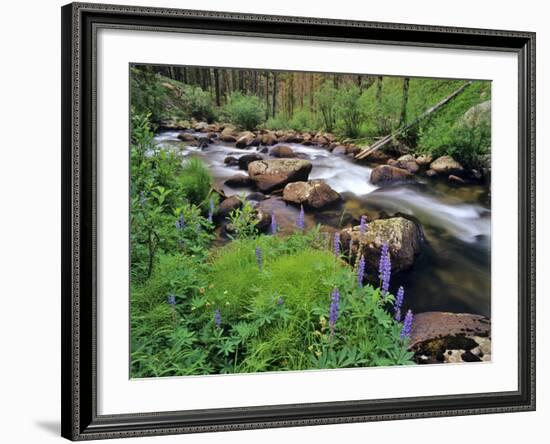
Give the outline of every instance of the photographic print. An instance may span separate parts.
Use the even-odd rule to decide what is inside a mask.
[[[354,74],[135,64],[130,66],[130,304],[130,378],[226,374],[403,365],[483,363],[491,359],[491,82],[484,80],[399,77],[376,74]]]

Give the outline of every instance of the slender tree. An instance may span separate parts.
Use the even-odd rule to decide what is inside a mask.
[[[409,84],[410,78],[406,77],[403,80],[403,90],[401,108],[399,123],[399,127],[403,127],[406,123],[407,115],[407,107],[409,92]]]

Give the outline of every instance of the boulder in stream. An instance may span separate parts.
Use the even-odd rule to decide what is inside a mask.
[[[273,157],[282,158],[292,158],[296,157],[296,155],[291,147],[290,147],[283,145],[280,145],[273,147],[270,152],[270,153]]]
[[[311,208],[318,209],[324,208],[340,201],[341,196],[322,180],[312,180],[308,182],[298,181],[300,182],[293,182],[286,185],[283,191],[283,200],[299,205],[303,205]]]
[[[388,244],[391,261],[391,269],[392,273],[409,269],[413,264],[416,256],[420,251],[420,247],[423,237],[421,228],[417,223],[402,217],[394,217],[386,219],[378,219],[366,224],[364,233],[360,232],[359,226],[342,230],[341,239],[344,250],[349,247],[351,240],[351,258],[363,256],[365,260],[367,273],[377,276],[381,249],[384,243]]]
[[[453,157],[445,155],[438,158],[430,164],[430,169],[434,170],[438,174],[447,176],[450,175],[455,175],[459,176],[462,175],[464,169],[460,163],[456,161]]]
[[[445,363],[491,361],[491,322],[489,318],[480,315],[465,313],[433,312],[425,312],[414,315],[409,345],[409,349],[415,353],[414,360],[418,363]]]
[[[246,187],[250,186],[252,183],[250,177],[244,174],[236,174],[225,180],[224,184],[233,188]]]
[[[236,145],[239,148],[245,148],[249,146],[253,146],[256,140],[256,138],[255,134],[249,131],[245,131],[245,132],[240,133],[237,138]],[[259,143],[259,138],[258,141],[257,146]]]
[[[262,160],[254,161],[248,164],[248,174],[255,183],[258,189],[264,193],[268,193],[278,189],[282,189],[286,185],[291,182],[302,181],[307,181],[309,175],[312,169],[312,163],[306,160],[296,159],[271,159],[267,160]]]
[[[413,180],[414,176],[408,171],[394,166],[386,165],[380,165],[372,170],[370,178],[371,183],[375,185],[389,185],[397,183],[407,182]]]
[[[412,155],[408,154],[400,157],[396,160],[391,159],[388,163],[388,165],[397,167],[398,168],[406,170],[411,173],[414,174],[418,172],[420,168],[415,159]]]
[[[250,153],[252,154],[246,154],[240,157],[238,160],[239,169],[246,170],[247,170],[250,163],[256,161],[262,160],[263,156],[259,154],[255,153]]]
[[[222,201],[219,206],[217,214],[221,217],[225,217],[229,216],[232,211],[242,207],[242,201],[236,196],[230,196]]]

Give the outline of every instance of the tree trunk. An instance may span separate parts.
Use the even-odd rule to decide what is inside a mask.
[[[215,91],[216,105],[219,107],[221,105],[220,96],[220,89],[219,70],[216,68],[213,69],[215,87]]]
[[[277,72],[273,72],[273,79],[272,98],[272,115],[275,119],[276,113],[276,109],[277,89]]]
[[[406,124],[407,112],[407,108],[409,88],[409,83],[410,79],[406,76],[403,80],[403,91],[401,109],[399,124],[399,128],[405,125]]]

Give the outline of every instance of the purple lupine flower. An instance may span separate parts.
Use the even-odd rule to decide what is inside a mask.
[[[363,287],[364,274],[365,268],[365,260],[363,256],[361,256],[358,266],[357,273],[357,279],[359,287]]]
[[[220,310],[218,309],[216,309],[214,313],[214,321],[216,328],[221,328],[222,319]]]
[[[139,200],[140,206],[142,209],[145,205],[146,201],[145,193],[144,191],[140,191],[139,196]]]
[[[335,326],[338,318],[339,312],[340,295],[338,288],[334,288],[331,298],[331,303],[329,313],[329,320],[330,336],[332,337],[334,336]]]
[[[183,212],[180,212],[180,214],[179,218],[175,223],[177,229],[182,230],[185,226],[185,218]]]
[[[176,305],[176,299],[175,295],[171,294],[167,296],[167,301],[169,305],[174,306]]]
[[[300,212],[297,221],[297,226],[302,232],[305,228],[305,216],[304,212],[303,205],[301,205]]]
[[[277,301],[277,305],[281,306],[282,305],[284,304],[284,301],[282,297],[279,297]]]
[[[381,281],[381,285],[382,295],[384,295],[388,292],[389,288],[391,273],[391,261],[388,243],[383,243],[381,250],[379,265],[379,277]]]
[[[364,215],[362,215],[360,220],[360,224],[359,231],[360,229],[360,234],[364,234],[366,230],[367,217]]]
[[[261,271],[263,267],[263,256],[262,251],[260,247],[256,247],[255,253],[258,266],[258,267],[260,270]]]
[[[397,292],[394,306],[395,312],[395,317],[394,315],[395,320],[399,322],[401,319],[401,308],[403,303],[404,297],[404,287],[400,286]]]
[[[340,254],[340,234],[339,232],[335,232],[333,238],[333,252],[336,257],[338,257]]]
[[[411,310],[409,309],[406,314],[403,323],[403,325],[401,333],[401,337],[402,339],[410,337],[412,327],[413,319],[413,315]]]
[[[214,199],[210,198],[209,203],[209,207],[208,218],[209,222],[213,222],[213,217],[215,209],[215,205],[213,200]]]
[[[271,217],[271,221],[270,230],[272,235],[274,235],[276,234],[278,229],[276,220],[275,215],[276,214],[272,214]]]

